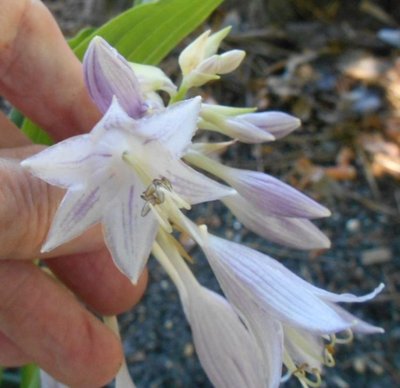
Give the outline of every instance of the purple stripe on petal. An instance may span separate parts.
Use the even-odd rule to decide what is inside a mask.
[[[76,207],[74,208],[70,217],[70,220],[66,219],[66,221],[73,222],[79,222],[80,219],[84,218],[92,207],[97,203],[100,198],[100,189],[101,188],[97,187],[88,194],[89,195],[84,194],[81,199],[82,200],[77,201]]]
[[[132,69],[126,60],[112,47],[103,39],[97,36],[91,42],[85,55],[83,62],[85,83],[92,98],[95,102],[102,113],[106,112],[111,104],[114,95],[116,96],[124,110],[133,118],[140,118],[145,113],[146,109],[141,94],[139,83]]]

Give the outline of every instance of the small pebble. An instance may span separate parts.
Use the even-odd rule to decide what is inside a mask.
[[[183,353],[185,357],[189,357],[193,356],[194,352],[194,348],[193,344],[189,342],[190,343],[186,343],[184,347]]]
[[[346,224],[346,230],[352,233],[357,232],[360,230],[360,221],[357,219],[349,219]]]
[[[363,265],[368,265],[379,264],[387,262],[391,260],[392,260],[392,254],[391,250],[386,247],[376,247],[378,248],[374,248],[363,251],[361,255],[361,260]]]
[[[167,290],[169,287],[169,282],[167,280],[163,280],[160,282],[160,286],[162,290]]]

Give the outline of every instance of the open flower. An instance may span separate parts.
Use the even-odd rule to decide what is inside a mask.
[[[171,239],[165,233],[161,232],[153,249],[153,254],[163,266],[177,287],[186,317],[191,326],[195,347],[201,363],[212,383],[217,387],[227,388],[240,387],[259,388],[265,386],[272,387],[271,380],[273,374],[279,382],[281,361],[280,352],[274,352],[275,348],[270,344],[267,354],[263,353],[253,332],[247,328],[234,309],[224,297],[200,285],[195,278],[185,263]],[[275,331],[270,331],[269,335],[275,339],[279,337]]]
[[[175,104],[168,108],[152,115],[144,115],[141,93],[133,71],[124,65],[124,60],[100,40],[95,39],[86,56],[85,67],[86,78],[93,97],[99,106],[107,106],[111,93],[115,94],[103,118],[90,133],[67,139],[22,162],[24,167],[50,184],[62,187],[68,190],[56,214],[42,251],[49,251],[81,234],[92,225],[102,222],[105,240],[118,267],[136,283],[151,250],[158,227],[157,217],[152,213],[142,216],[145,203],[141,196],[155,179],[165,177],[173,186],[175,192],[189,205],[219,198],[233,191],[208,178],[189,167],[180,160],[197,128],[197,119],[201,104],[200,97]],[[120,73],[111,69],[113,62]]]
[[[369,294],[360,297],[350,294],[335,294],[311,285],[290,271],[281,264],[268,256],[245,246],[222,239],[212,235],[206,235],[201,242],[211,266],[228,300],[240,310],[245,310],[258,317],[257,309],[267,312],[270,317],[290,326],[306,330],[318,334],[334,333],[349,329],[354,329],[360,332],[369,333],[383,332],[381,329],[370,325],[357,318],[335,304],[339,302],[354,303],[364,302],[373,298],[384,288],[382,284]]]

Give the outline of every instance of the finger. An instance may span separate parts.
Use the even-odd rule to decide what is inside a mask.
[[[144,290],[146,283],[146,274],[135,288],[127,277],[117,269],[105,247],[100,225],[93,227],[87,232],[70,242],[44,255],[40,251],[57,208],[63,195],[63,191],[49,185],[25,172],[19,165],[18,160],[8,159],[0,159],[0,229],[0,259],[35,259],[41,257],[58,257],[53,261],[47,260],[49,266],[65,284],[87,304],[97,311],[105,315],[110,314],[116,314],[127,310],[137,303]],[[5,150],[1,150],[0,155],[23,157],[39,146],[31,146]]]
[[[31,362],[31,359],[12,341],[2,333],[0,331],[0,365],[4,367],[15,367],[23,365]]]
[[[0,112],[0,148],[14,147],[28,145],[32,142],[4,115],[4,113]]]
[[[2,8],[0,15],[0,93],[23,113],[51,134],[56,141],[83,132],[90,130],[100,117],[100,113],[90,98],[84,84],[83,75],[81,64],[70,49],[56,23],[48,10],[40,1],[22,0],[3,0],[1,4]]]
[[[38,150],[38,146],[12,148],[0,150],[0,231],[0,259],[10,258],[17,259],[33,259],[44,256],[39,252],[45,240],[47,233],[60,202],[64,194],[63,190],[49,185],[39,179],[32,176],[21,167],[19,159]],[[46,255],[46,257],[52,257],[86,251],[98,250],[104,244],[99,227],[89,229],[87,234],[77,238],[69,244],[66,244]]]
[[[147,283],[147,272],[145,269],[136,286],[133,286],[130,280],[117,269],[106,249],[99,250],[101,251],[60,257],[49,260],[45,260],[47,264],[60,280],[78,295],[87,304],[102,315],[116,315],[126,311],[136,304],[142,296],[145,290]]]
[[[114,333],[82,307],[68,290],[58,284],[37,267],[30,263],[7,260],[0,262],[0,330],[36,363],[59,381],[72,387],[96,387],[104,385],[116,374],[122,361],[122,351],[120,342]]]

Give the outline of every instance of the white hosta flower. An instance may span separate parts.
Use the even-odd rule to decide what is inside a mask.
[[[259,252],[241,245],[210,235],[206,235],[201,243],[211,265],[228,300],[241,311],[248,311],[246,315],[259,316],[259,313],[252,313],[251,310],[260,310],[286,325],[305,330],[318,334],[334,333],[349,329],[371,333],[380,333],[381,329],[367,324],[335,304],[339,302],[358,303],[372,299],[382,290],[383,284],[376,288],[372,293],[359,297],[349,294],[334,294],[311,285],[287,269],[277,261]]]
[[[223,165],[199,153],[192,148],[188,152],[184,158],[189,162],[213,174],[226,182],[238,192],[245,200],[250,202],[262,212],[267,215],[279,217],[284,217],[305,218],[310,219],[329,216],[330,211],[313,200],[290,186],[267,174],[255,171],[237,169]]]
[[[179,57],[179,63],[183,75],[182,88],[187,89],[196,86],[200,86],[211,80],[219,79],[219,75],[229,73],[236,69],[240,64],[245,56],[245,52],[241,50],[231,50],[220,55],[216,54],[220,44],[230,31],[230,26],[216,33],[210,35],[210,30],[206,31],[182,51]]]
[[[213,200],[230,193],[231,189],[224,187],[192,169],[181,161],[180,157],[189,144],[196,129],[197,118],[200,107],[200,97],[174,105],[157,114],[137,120],[130,118],[115,99],[111,106],[103,118],[94,128],[91,133],[74,137],[57,144],[22,162],[23,166],[40,178],[51,184],[68,189],[66,194],[56,214],[45,244],[41,250],[49,251],[79,235],[91,226],[99,222],[103,224],[105,241],[118,267],[135,282],[143,269],[151,249],[158,227],[158,222],[153,212],[143,218],[142,210],[145,203],[141,196],[153,179],[164,177],[172,183],[175,192],[189,204]]]
[[[300,120],[286,113],[273,111],[267,112],[254,112],[254,109],[248,108],[237,108],[215,105],[203,104],[200,115],[201,119],[199,126],[201,128],[216,131],[245,143],[258,143],[266,141],[271,141],[285,136],[300,126]]]
[[[311,221],[305,218],[285,217],[273,216],[261,208],[254,205],[253,202],[247,200],[236,192],[235,194],[222,198],[221,200],[246,228],[271,241],[290,247],[300,249],[322,249],[330,247],[330,241]]]
[[[159,239],[160,245],[156,243],[153,250],[153,255],[158,259],[177,286],[185,314],[191,327],[195,347],[201,363],[208,376],[215,387],[222,388],[239,388],[243,387],[256,388],[267,386],[273,386],[268,383],[270,380],[268,366],[252,332],[248,330],[226,299],[212,291],[201,286],[196,280],[176,249],[171,243],[161,236]],[[275,361],[274,365],[278,364],[278,374],[280,378],[280,367],[282,360],[279,353],[273,353],[273,349],[269,349],[268,356]],[[274,336],[274,332],[270,332],[269,336]]]

